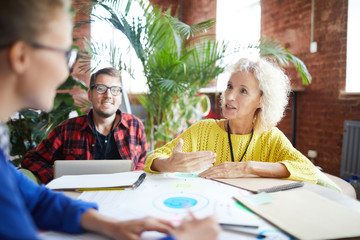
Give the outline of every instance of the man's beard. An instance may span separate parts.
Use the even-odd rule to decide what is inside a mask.
[[[103,118],[108,118],[114,115],[115,113],[116,115],[116,110],[110,113],[108,113],[95,109],[94,110],[98,116],[102,117]]]

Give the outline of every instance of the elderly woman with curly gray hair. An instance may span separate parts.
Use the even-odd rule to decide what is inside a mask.
[[[236,178],[251,175],[256,175],[262,177],[283,178],[314,183],[318,182],[318,170],[306,157],[293,147],[287,138],[276,126],[282,118],[287,105],[290,88],[289,79],[277,65],[267,60],[261,58],[256,60],[241,59],[233,66],[231,75],[225,91],[222,95],[222,109],[225,119],[217,120],[210,119],[199,121],[189,128],[177,138],[156,150],[147,159],[144,170],[151,172],[194,172],[207,169],[198,175],[204,178]]]

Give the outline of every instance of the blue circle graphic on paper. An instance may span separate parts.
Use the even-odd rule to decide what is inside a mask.
[[[185,208],[183,207],[186,206],[192,207],[196,205],[198,201],[195,199],[187,197],[172,197],[164,200],[164,205],[170,208],[179,209]]]
[[[209,205],[209,199],[206,197],[198,194],[192,193],[183,193],[176,192],[174,193],[167,193],[163,195],[157,196],[153,201],[153,206],[157,209],[161,211],[176,214],[187,214],[188,212],[185,206],[191,208],[191,211],[195,212],[205,208]]]

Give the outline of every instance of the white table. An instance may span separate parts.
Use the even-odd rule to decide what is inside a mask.
[[[183,208],[176,208],[176,204],[180,197],[196,200],[193,210],[195,215],[200,218],[219,212],[229,212],[229,216],[224,214],[220,217],[220,221],[229,220],[234,220],[230,213],[231,212],[241,215],[247,216],[248,220],[261,226],[256,232],[264,234],[267,236],[275,236],[279,239],[289,239],[287,235],[282,233],[270,224],[256,216],[252,217],[234,207],[235,202],[232,198],[233,195],[240,194],[250,194],[244,190],[209,180],[193,178],[191,174],[179,174],[174,173],[168,174],[153,175],[149,174],[144,182],[138,189],[129,191],[89,192],[82,195],[82,199],[99,202],[99,211],[109,216],[118,218],[120,220],[126,220],[143,217],[147,215],[151,215],[171,220],[176,224],[188,213]],[[360,202],[338,192],[315,184],[305,183],[304,188],[316,193],[356,211],[360,212]],[[53,233],[46,233],[44,239],[60,239],[64,238],[73,239],[107,239],[93,234],[77,235],[73,235]],[[224,231],[220,235],[219,240],[242,239],[255,239],[255,237],[247,235]],[[154,233],[148,233],[142,236],[145,239],[155,239],[161,235]],[[79,197],[81,193],[71,192],[66,192],[67,195],[73,198]],[[289,191],[295,191],[298,189],[288,190]],[[244,219],[240,219],[237,221],[244,221]]]

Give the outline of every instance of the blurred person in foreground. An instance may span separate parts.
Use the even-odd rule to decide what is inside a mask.
[[[157,231],[169,234],[165,239],[216,239],[220,227],[212,216],[201,220],[185,221],[178,227],[174,227],[170,222],[151,217],[129,221],[119,221],[113,218],[107,217],[98,213],[96,204],[71,199],[60,193],[56,193],[48,189],[44,185],[39,186],[17,170],[9,160],[9,141],[7,128],[4,124],[10,116],[23,108],[34,108],[48,111],[52,108],[56,90],[65,80],[69,74],[69,70],[75,58],[74,52],[69,50],[72,44],[72,28],[71,17],[69,13],[70,0],[2,0],[0,6],[0,122],[0,182],[1,186],[0,195],[0,239],[39,239],[38,230],[49,230],[62,231],[70,233],[81,233],[85,231],[93,231],[117,239],[140,239],[141,232],[148,231]]]
[[[304,181],[321,184],[334,189],[339,190],[336,184],[319,171],[310,160],[293,147],[291,143],[287,138],[276,126],[283,116],[287,105],[290,88],[290,81],[281,68],[266,59],[260,58],[254,60],[243,58],[233,65],[230,78],[225,91],[222,95],[222,111],[225,119],[217,120],[210,119],[197,122],[178,137],[157,150],[148,157],[145,164],[144,170],[150,172],[193,172],[205,170],[198,175],[204,178],[235,178],[256,175],[261,177],[282,178],[299,181]]]

